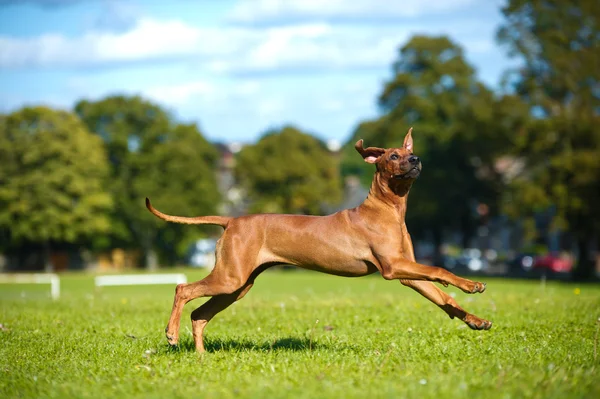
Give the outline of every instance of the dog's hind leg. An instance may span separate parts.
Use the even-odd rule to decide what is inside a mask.
[[[438,287],[433,282],[418,280],[409,280],[401,279],[400,282],[404,285],[413,289],[437,305],[448,314],[448,316],[452,319],[456,317],[466,323],[471,329],[478,330],[488,330],[492,327],[492,323],[467,312],[459,306],[457,302],[449,295]]]
[[[169,344],[174,345],[178,343],[180,323],[181,315],[185,304],[194,299],[209,296],[219,296],[225,294],[230,294],[240,289],[243,284],[247,280],[247,276],[240,276],[240,278],[236,278],[224,274],[215,268],[212,273],[202,280],[187,284],[179,284],[176,288],[172,310],[165,332]]]
[[[217,243],[215,265],[211,273],[202,280],[188,284],[181,284],[177,286],[170,318],[165,331],[168,342],[172,345],[176,345],[178,341],[181,315],[185,304],[197,298],[210,296],[214,297],[224,295],[234,294],[246,286],[256,274],[256,267],[250,266],[245,259],[256,259],[260,243],[253,245],[244,242],[241,234],[235,232],[235,228],[226,230]],[[224,299],[209,301],[211,304],[218,303]]]
[[[271,265],[266,264],[255,269],[244,286],[238,290],[230,294],[225,294],[214,296],[202,305],[193,311],[191,315],[193,335],[197,352],[204,352],[205,348],[203,342],[203,333],[205,327],[214,316],[228,307],[236,301],[242,299],[247,293],[253,285],[256,277]]]
[[[236,301],[242,298],[249,291],[253,284],[249,283],[241,289],[231,294],[225,294],[214,296],[202,305],[193,311],[191,315],[193,335],[196,349],[199,352],[204,352],[205,350],[203,339],[204,328],[214,316],[228,307]]]

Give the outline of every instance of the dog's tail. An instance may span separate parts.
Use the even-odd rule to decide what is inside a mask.
[[[226,228],[229,222],[232,218],[231,217],[217,216],[183,217],[179,216],[173,216],[165,214],[159,211],[152,206],[149,199],[146,197],[146,206],[149,211],[156,216],[164,220],[171,222],[185,224],[203,224],[218,225],[224,228]]]

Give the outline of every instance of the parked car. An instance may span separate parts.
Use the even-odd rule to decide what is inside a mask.
[[[572,257],[566,254],[554,253],[548,253],[547,255],[536,257],[533,267],[534,269],[543,270],[547,270],[556,273],[567,273],[572,271],[573,265],[573,261]]]
[[[199,267],[212,269],[215,263],[215,259],[216,239],[202,239],[197,241],[191,245],[186,259],[187,263],[193,267]]]
[[[482,251],[476,248],[466,248],[458,258],[459,265],[463,266],[471,271],[476,272],[486,270],[489,266],[489,262],[485,256],[483,256]]]
[[[452,270],[459,266],[458,262],[457,257],[449,255],[442,255],[441,260],[441,266],[446,269],[448,270]],[[429,265],[433,264],[433,260],[427,260],[429,261],[424,264],[429,264]],[[423,261],[420,262],[423,263]]]
[[[508,264],[511,271],[516,272],[523,271],[528,272],[533,268],[535,261],[537,255],[530,253],[521,253],[511,260]]]
[[[468,269],[469,271],[476,272],[483,271],[489,267],[489,262],[487,258],[483,256],[482,251],[476,248],[465,248],[458,256],[444,255],[442,258],[442,266],[448,270],[459,269]]]
[[[526,272],[540,272],[567,273],[571,271],[573,267],[573,260],[571,256],[567,254],[562,254],[554,252],[544,255],[537,255],[529,253],[521,253],[509,262],[510,271],[515,272],[523,271]]]

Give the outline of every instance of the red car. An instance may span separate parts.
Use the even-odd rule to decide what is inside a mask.
[[[573,259],[569,255],[565,255],[556,253],[550,253],[543,256],[536,257],[534,261],[533,268],[536,269],[546,269],[553,272],[560,273],[566,273],[571,271],[573,267]]]

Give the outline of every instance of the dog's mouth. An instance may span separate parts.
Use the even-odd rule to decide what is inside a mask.
[[[416,179],[420,174],[421,170],[418,166],[414,166],[407,172],[403,174],[395,175],[394,178],[399,180],[406,179]]]

